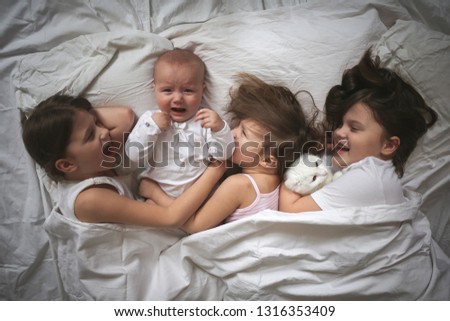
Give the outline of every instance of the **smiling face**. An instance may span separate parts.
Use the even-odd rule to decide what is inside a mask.
[[[198,110],[200,105],[205,87],[204,80],[204,70],[196,63],[171,63],[167,61],[161,61],[155,65],[154,77],[155,93],[156,101],[161,111],[169,114],[174,122],[183,122],[188,120],[193,117]]]
[[[113,160],[115,154],[110,149],[112,143],[109,131],[98,121],[94,115],[86,111],[76,111],[72,131],[69,142],[66,149],[66,154],[64,158],[56,161],[56,167],[66,175],[66,178],[73,179],[84,179],[101,175],[112,168],[115,163]]]
[[[332,161],[339,167],[346,167],[367,157],[372,156],[385,160],[390,158],[392,154],[392,143],[388,137],[384,128],[376,121],[372,112],[365,104],[359,102],[352,106],[346,113],[343,118],[342,126],[334,130],[335,154]]]

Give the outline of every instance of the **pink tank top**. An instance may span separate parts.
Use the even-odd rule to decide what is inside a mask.
[[[248,177],[252,184],[256,193],[256,197],[253,203],[247,207],[235,210],[232,214],[227,217],[226,222],[230,222],[249,216],[253,215],[265,209],[278,210],[279,192],[279,185],[276,189],[269,193],[261,193],[256,183],[252,177],[247,174],[243,174]]]

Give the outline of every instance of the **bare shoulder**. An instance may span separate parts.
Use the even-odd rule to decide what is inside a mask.
[[[234,174],[236,175],[229,176],[221,185],[225,184],[231,188],[235,188],[238,189],[237,192],[242,192],[242,189],[253,189],[253,186],[251,182],[247,176],[243,174]]]
[[[250,204],[254,200],[256,193],[252,183],[246,175],[242,174],[236,174],[229,177],[221,184],[219,188],[221,193],[226,195],[230,198],[237,200],[240,205],[244,204],[245,205]]]

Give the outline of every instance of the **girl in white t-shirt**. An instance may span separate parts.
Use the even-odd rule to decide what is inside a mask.
[[[283,184],[280,190],[280,211],[291,212],[313,211],[355,206],[365,206],[402,203],[404,199],[400,178],[403,174],[405,162],[415,147],[418,140],[437,119],[437,115],[425,102],[418,92],[392,71],[380,66],[379,58],[372,60],[369,49],[358,64],[344,73],[341,84],[333,87],[328,94],[325,105],[327,124],[334,133],[333,137],[334,141],[332,153],[333,165],[346,171],[341,177],[310,195],[300,195],[290,190]]]

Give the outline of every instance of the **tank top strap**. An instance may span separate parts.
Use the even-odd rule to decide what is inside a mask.
[[[249,179],[253,186],[257,195],[261,194],[260,193],[260,191],[254,179],[251,175],[247,174],[242,174],[245,175]]]

